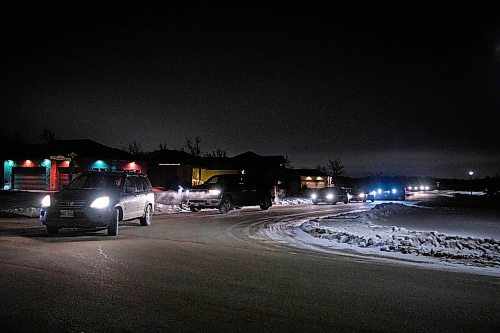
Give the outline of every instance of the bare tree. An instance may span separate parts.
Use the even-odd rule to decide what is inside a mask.
[[[227,152],[225,150],[217,149],[211,152],[209,152],[202,154],[206,157],[212,157],[223,158],[227,157]]]
[[[168,149],[167,144],[165,143],[159,143],[159,148],[160,150],[164,150]]]
[[[285,168],[293,169],[293,166],[291,161],[290,160],[288,155],[285,155],[285,160],[284,164]]]
[[[194,156],[199,157],[202,155],[201,150],[201,139],[198,135],[192,139],[190,138],[186,138],[186,142],[182,150],[187,152]]]
[[[342,164],[340,157],[338,157],[333,160],[329,160],[328,163],[328,167],[330,175],[335,178],[336,177],[341,175],[344,171],[344,167]]]
[[[327,169],[325,166],[317,165],[316,170],[323,172],[327,174],[328,174]]]
[[[134,140],[132,144],[131,142],[125,150],[134,155],[140,155],[144,154],[144,151],[142,149],[140,144],[139,144]]]
[[[43,140],[44,142],[49,143],[53,142],[56,140],[56,136],[54,132],[49,129],[44,127],[41,132],[39,136],[39,138]]]

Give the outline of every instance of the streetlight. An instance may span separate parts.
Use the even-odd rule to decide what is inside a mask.
[[[470,194],[472,197],[472,178],[474,173],[473,171],[469,171],[470,181],[470,188],[471,192],[470,190]]]

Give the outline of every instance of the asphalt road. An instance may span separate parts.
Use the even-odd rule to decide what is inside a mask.
[[[122,224],[119,237],[109,237],[103,232],[94,233],[66,232],[55,237],[48,237],[35,219],[0,219],[0,332],[42,331],[95,332],[99,331],[234,332],[406,331],[500,331],[500,280],[495,277],[426,269],[403,264],[359,259],[295,248],[283,243],[253,239],[251,235],[268,223],[312,216],[321,216],[361,208],[363,204],[338,205],[334,206],[304,206],[274,207],[266,213],[254,207],[222,215],[215,211],[206,211],[155,216],[154,225],[142,228],[137,220]]]

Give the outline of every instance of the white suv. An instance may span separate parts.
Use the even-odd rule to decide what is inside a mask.
[[[63,190],[52,195],[48,195],[43,198],[40,216],[40,220],[46,227],[49,234],[57,234],[61,228],[107,229],[108,235],[113,236],[117,235],[119,222],[138,218],[143,226],[151,225],[154,208],[154,195],[151,184],[146,176],[140,174],[123,172],[99,172],[94,171],[83,173]]]

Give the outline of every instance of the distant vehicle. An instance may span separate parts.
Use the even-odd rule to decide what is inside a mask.
[[[406,195],[406,191],[404,187],[399,186],[395,185],[384,185],[382,186],[378,186],[372,187],[369,193],[375,200],[397,200],[401,201],[405,200]]]
[[[216,175],[209,178],[204,184],[196,186],[191,189],[185,191],[185,204],[194,212],[198,211],[205,208],[217,208],[223,214],[227,213],[234,208],[240,208],[244,206],[254,206],[258,205],[263,210],[269,209],[272,205],[273,198],[272,193],[272,186],[245,175],[233,174],[227,175]]]
[[[365,202],[369,200],[373,202],[375,199],[373,195],[369,193],[370,192],[366,189],[362,188],[345,188],[348,194],[349,200],[350,201]]]
[[[407,190],[410,191],[414,192],[421,191],[429,191],[430,189],[431,188],[427,185],[409,185],[408,187],[407,185]]]
[[[83,173],[64,189],[57,193],[45,196],[42,201],[40,220],[46,227],[50,235],[57,234],[61,228],[95,229],[107,229],[108,235],[113,236],[117,235],[119,222],[139,218],[141,225],[146,226],[151,225],[155,202],[151,184],[146,176],[134,173],[122,172],[103,172],[94,171]]]
[[[349,201],[347,192],[338,187],[329,187],[321,189],[317,192],[311,194],[311,199],[313,204],[315,205],[319,203],[335,204],[338,202],[344,202],[346,205]]]

